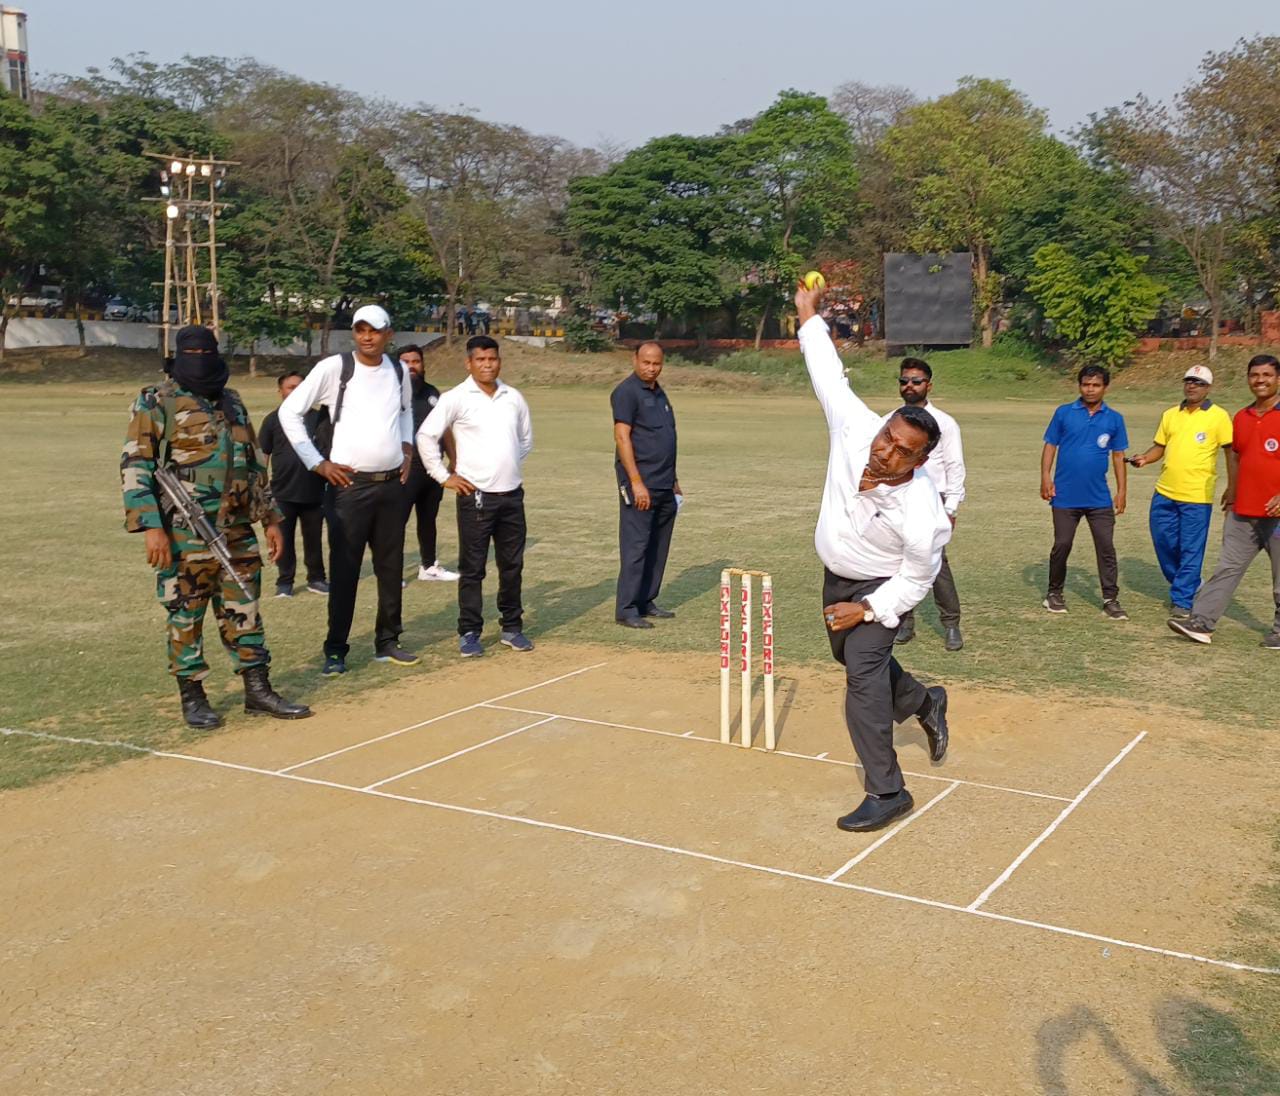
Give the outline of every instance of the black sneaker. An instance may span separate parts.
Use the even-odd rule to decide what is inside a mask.
[[[1044,608],[1052,613],[1064,614],[1068,612],[1064,596],[1061,592],[1048,592],[1042,603]]]
[[[347,673],[344,656],[332,654],[325,656],[324,665],[322,669],[322,676],[329,677],[334,677]]]
[[[1276,631],[1267,635],[1259,644],[1263,649],[1280,650],[1280,631]]]
[[[1117,599],[1112,599],[1104,602],[1102,607],[1104,615],[1110,620],[1121,621],[1125,621],[1129,620],[1128,614],[1124,611]]]
[[[1194,615],[1184,619],[1170,618],[1167,623],[1169,627],[1177,633],[1195,642],[1208,645],[1212,643],[1212,628],[1207,621]]]
[[[293,583],[281,583],[276,586],[275,598],[293,598]]]
[[[330,587],[328,582],[323,580],[308,581],[307,588],[308,591],[319,595],[328,595],[330,591]]]
[[[420,658],[396,645],[381,650],[376,653],[374,660],[378,662],[387,663],[403,667],[413,666],[419,663]]]

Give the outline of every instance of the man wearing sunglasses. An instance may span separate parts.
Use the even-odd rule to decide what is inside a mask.
[[[939,409],[929,399],[933,387],[931,367],[923,359],[905,358],[899,369],[899,388],[904,405],[924,408],[933,416],[940,430],[940,440],[923,469],[935,485],[951,524],[954,529],[958,507],[965,497],[965,469],[959,428],[954,418]],[[944,547],[941,565],[932,592],[944,632],[944,646],[947,651],[958,651],[964,646],[960,628],[960,605],[958,593]],[[915,636],[914,610],[901,614],[895,642],[900,645],[910,642]]]
[[[1153,492],[1149,517],[1151,535],[1157,559],[1170,589],[1171,612],[1176,619],[1186,619],[1199,588],[1212,511],[1219,450],[1231,447],[1233,435],[1232,421],[1225,411],[1209,398],[1214,375],[1206,366],[1189,367],[1183,379],[1183,400],[1163,413],[1151,447],[1130,461],[1136,469],[1163,459],[1164,467]],[[1234,496],[1234,483],[1228,482],[1227,494]],[[1229,482],[1234,466],[1227,459]]]

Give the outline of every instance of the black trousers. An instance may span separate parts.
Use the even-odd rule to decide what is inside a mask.
[[[323,503],[303,504],[277,499],[277,504],[283,515],[281,526],[284,548],[278,563],[277,585],[292,584],[295,580],[297,560],[295,540],[296,527],[301,526],[307,582],[326,582],[326,574],[322,543],[324,514]]]
[[[1114,544],[1115,511],[1112,507],[1100,508],[1064,508],[1052,507],[1054,541],[1049,560],[1048,593],[1062,593],[1067,575],[1067,564],[1079,522],[1083,517],[1088,523],[1094,545],[1101,588],[1104,600],[1111,600],[1118,597],[1118,565]]]
[[[394,645],[402,632],[401,615],[404,527],[402,488],[397,476],[381,482],[357,481],[344,488],[326,487],[325,515],[329,525],[330,555],[330,593],[328,603],[328,633],[324,646],[324,653],[345,656],[349,650],[348,638],[353,619],[358,584],[366,545],[369,549],[377,582],[378,601],[375,628],[375,651]]]
[[[877,795],[894,794],[905,785],[893,744],[893,725],[914,716],[928,699],[925,687],[900,666],[893,654],[896,631],[878,623],[862,624],[843,632],[827,632],[834,658],[846,668],[845,720],[851,740],[864,772],[865,791]],[[856,580],[844,578],[824,569],[823,604],[861,600],[879,587],[886,579]]]
[[[668,557],[677,510],[673,490],[650,490],[651,508],[645,511],[620,503],[619,530],[620,569],[617,585],[615,615],[617,619],[647,615],[658,597]]]
[[[421,563],[423,567],[432,567],[437,557],[437,517],[443,495],[444,487],[426,473],[416,459],[412,464],[408,480],[403,488],[404,520],[405,526],[416,509],[416,531]]]
[[[961,610],[957,587],[944,548],[940,570],[931,591],[939,613],[939,617],[943,627],[958,626]],[[914,609],[901,615],[902,622],[914,615]]]
[[[523,503],[524,493],[521,486],[510,493],[477,492],[472,496],[457,496],[457,520],[459,543],[458,634],[479,633],[483,628],[483,581],[485,577],[489,548],[492,542],[498,573],[497,604],[502,631],[518,632],[523,630],[521,593],[523,561],[527,530]]]

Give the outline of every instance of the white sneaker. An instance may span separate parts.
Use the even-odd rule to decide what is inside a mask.
[[[437,560],[431,567],[419,566],[418,581],[445,581],[450,582],[458,580],[459,574],[442,567]]]

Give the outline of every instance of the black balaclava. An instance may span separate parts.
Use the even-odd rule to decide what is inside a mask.
[[[176,352],[170,372],[174,380],[183,388],[211,401],[219,401],[229,378],[229,368],[219,353],[216,335],[209,328],[197,325],[181,328],[176,335]]]

